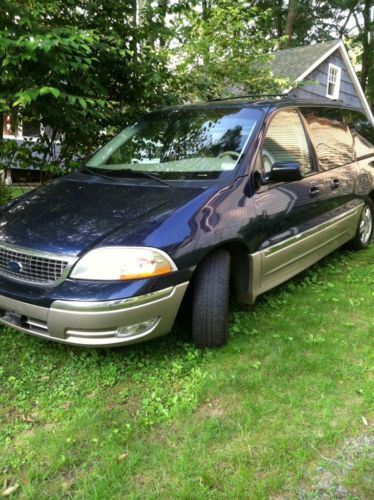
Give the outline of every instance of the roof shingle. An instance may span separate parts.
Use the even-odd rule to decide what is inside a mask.
[[[335,45],[337,45],[341,41],[336,39],[330,41],[312,45],[304,46],[281,50],[274,52],[274,58],[271,64],[271,69],[275,77],[284,78],[295,80],[309,68]]]

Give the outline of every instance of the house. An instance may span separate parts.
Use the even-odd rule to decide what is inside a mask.
[[[374,118],[371,109],[362,89],[346,49],[342,40],[333,40],[328,42],[276,51],[271,66],[272,73],[275,77],[289,79],[299,83],[306,82],[299,87],[285,89],[284,93],[296,98],[319,100],[324,103],[328,100],[338,100],[349,106],[356,108],[364,112],[374,126]]]
[[[43,127],[41,123],[37,121],[13,124],[11,118],[8,114],[3,114],[2,133],[3,140],[15,140],[18,146],[20,146],[26,141],[30,143],[36,142],[42,133],[49,133],[50,127]],[[6,177],[4,172],[0,172],[0,181],[5,180],[6,184],[12,184],[12,182],[21,183],[40,183],[41,179],[41,172],[36,168],[23,169],[17,166],[17,162],[12,162],[11,168],[6,169]],[[42,157],[41,153],[34,152],[33,157]],[[56,144],[56,149],[58,149],[58,144]]]

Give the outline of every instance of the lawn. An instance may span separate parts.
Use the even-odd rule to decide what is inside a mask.
[[[11,192],[11,198],[16,198],[24,194],[34,188],[27,186],[11,186],[9,188]]]
[[[5,329],[0,336],[0,474],[4,492],[27,498],[217,498],[306,498],[336,498],[339,491],[346,492],[348,498],[374,498],[373,425],[374,245],[361,253],[337,252],[295,279],[262,297],[254,307],[232,305],[230,344],[218,351],[197,351],[183,336],[179,325],[170,336],[145,344],[111,351],[89,350],[61,346]]]

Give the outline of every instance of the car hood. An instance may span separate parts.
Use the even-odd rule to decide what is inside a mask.
[[[154,181],[136,183],[116,180],[107,180],[80,174],[73,174],[57,180],[34,191],[5,209],[1,214],[0,231],[0,243],[6,243],[29,248],[75,256],[99,244],[115,233],[121,233],[128,238],[133,233],[133,245],[140,244],[135,234],[141,229],[143,236],[148,227],[154,227],[159,224],[171,213],[201,193],[205,188],[171,187],[159,185]]]

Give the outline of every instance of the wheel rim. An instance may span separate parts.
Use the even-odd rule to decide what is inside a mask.
[[[361,242],[365,245],[368,244],[371,236],[373,224],[373,215],[371,210],[369,206],[366,205],[364,208],[361,216],[359,230]]]

